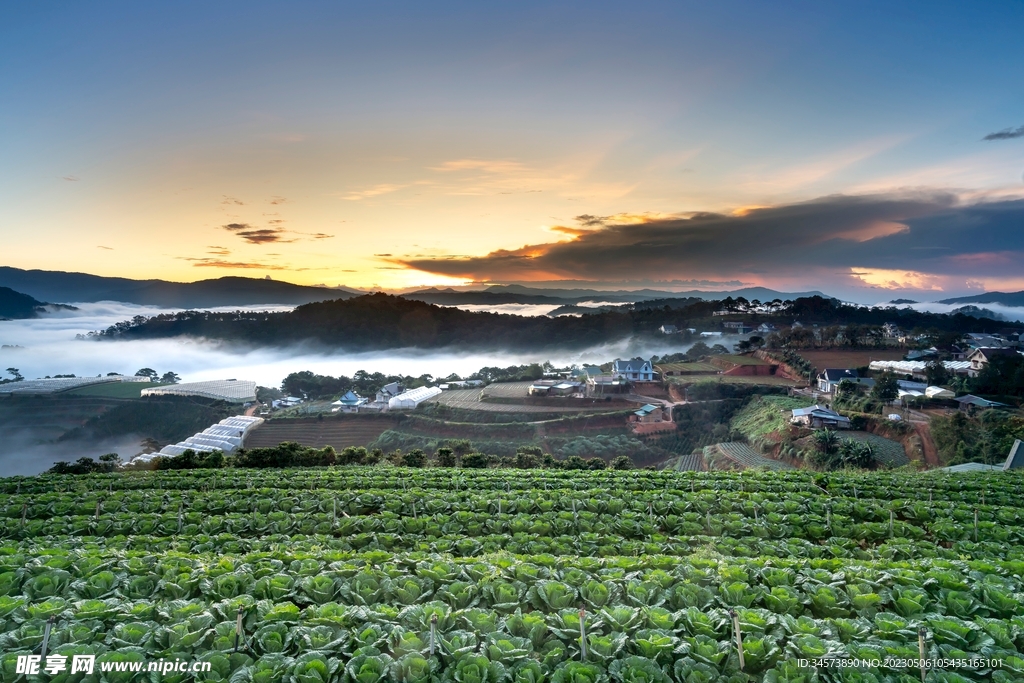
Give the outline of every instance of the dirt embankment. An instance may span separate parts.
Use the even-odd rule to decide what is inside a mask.
[[[783,361],[762,350],[756,350],[753,355],[759,359],[777,365],[776,371],[774,374],[782,376],[792,380],[801,382],[806,381],[806,377],[802,373]]]
[[[937,454],[930,434],[925,423],[926,432],[923,436],[916,423],[894,423],[884,419],[873,417],[866,421],[865,431],[901,443],[908,458],[913,462],[915,461],[933,466],[929,460],[929,447],[932,453],[931,457],[933,461],[937,463]]]

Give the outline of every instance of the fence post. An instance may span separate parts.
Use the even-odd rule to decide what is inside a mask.
[[[430,654],[432,657],[435,653],[436,625],[438,620],[436,612],[435,614],[432,614],[430,622],[430,639],[429,648]]]
[[[243,628],[242,620],[243,622],[243,607],[239,607],[237,614],[235,634],[234,650],[237,654],[239,646],[239,642]]]
[[[730,609],[729,614],[732,620],[740,670],[742,671],[745,666],[741,632],[737,613],[734,609]]]
[[[924,683],[926,678],[926,670],[927,670],[925,658],[925,637],[927,632],[925,628],[920,628],[918,632],[919,640],[919,655],[920,675],[922,683]]]
[[[892,539],[894,532],[894,512],[890,509],[889,522],[889,535]]]
[[[978,540],[979,513],[977,507],[974,510],[974,542],[977,544]]]
[[[581,639],[581,662],[586,660],[587,656],[585,622],[585,609],[581,608],[579,612],[580,635]]]
[[[47,620],[45,627],[41,650],[41,656],[44,661],[47,655],[48,644],[52,627],[56,617],[52,615]]]

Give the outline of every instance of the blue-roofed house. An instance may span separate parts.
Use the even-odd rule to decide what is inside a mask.
[[[645,360],[639,357],[628,360],[624,360],[616,359],[613,364],[612,373],[612,377],[634,381],[654,381],[654,373],[653,366],[650,360]]]

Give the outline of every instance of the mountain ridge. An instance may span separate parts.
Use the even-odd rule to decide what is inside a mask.
[[[155,279],[147,280],[100,276],[76,272],[35,270],[24,270],[0,265],[0,287],[7,287],[41,301],[84,302],[111,301],[178,308],[201,308],[263,304],[299,305],[319,301],[350,298],[361,293],[347,288],[312,287],[275,280],[238,277],[227,277],[183,283]]]

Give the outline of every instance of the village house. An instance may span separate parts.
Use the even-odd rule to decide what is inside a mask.
[[[632,414],[629,419],[630,422],[647,423],[656,423],[666,421],[670,421],[670,408],[664,408],[650,404],[646,404]]]
[[[350,390],[336,401],[332,403],[332,412],[344,412],[349,413],[358,412],[358,407],[367,403],[368,399],[359,395],[353,391]]]
[[[532,383],[528,388],[528,395],[533,396],[570,396],[580,392],[584,389],[582,383],[574,381],[556,380],[539,380]]]
[[[824,428],[837,429],[851,429],[851,420],[824,406],[815,405],[809,407],[796,409],[792,411],[791,423],[816,429]]]
[[[654,381],[654,373],[653,366],[650,360],[645,360],[639,357],[628,360],[621,360],[617,359],[613,362],[612,375],[614,378],[625,379],[633,381]]]
[[[971,394],[970,394],[953,399],[959,404],[959,410],[970,413],[979,410],[983,410],[991,408],[1007,407],[1006,404],[985,399]]]
[[[602,374],[603,375],[588,375],[586,381],[586,392],[587,396],[599,396],[603,395],[627,393],[629,389],[629,381],[624,379]]]
[[[392,382],[382,387],[376,392],[375,403],[387,405],[391,398],[398,396],[404,392],[404,387],[397,382]]]
[[[853,369],[825,369],[817,378],[818,391],[830,394],[834,393],[840,382],[846,380],[856,382],[860,379],[857,370]]]
[[[679,332],[679,329],[675,325],[669,324],[663,324],[658,328],[661,333],[666,334],[675,334]]]
[[[1018,355],[1017,351],[1011,348],[991,347],[980,347],[975,349],[968,355],[967,359],[971,364],[968,372],[971,377],[977,377],[993,359],[998,358],[1014,357]]]

